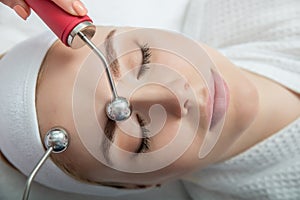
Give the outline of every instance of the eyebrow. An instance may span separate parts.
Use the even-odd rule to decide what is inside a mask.
[[[115,78],[119,78],[120,76],[120,68],[119,61],[118,61],[116,52],[113,47],[113,42],[112,38],[114,35],[116,31],[115,29],[111,31],[110,32],[107,36],[105,41],[105,45],[106,57],[108,62],[110,66],[110,69],[112,73]]]
[[[106,58],[110,66],[109,67],[112,73],[115,78],[119,78],[120,76],[120,67],[119,62],[116,56],[116,52],[113,47],[113,43],[112,38],[117,30],[113,29],[115,30],[110,31],[105,40],[105,44]],[[109,156],[109,151],[112,144],[114,140],[116,124],[116,122],[106,117],[107,122],[106,120],[104,131],[105,136],[102,141],[101,145],[101,149],[103,153],[103,155],[108,164],[112,164],[112,163]]]

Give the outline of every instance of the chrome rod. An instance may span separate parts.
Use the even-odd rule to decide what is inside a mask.
[[[114,98],[112,99],[117,99],[118,97],[118,96],[114,81],[111,74],[109,67],[109,65],[104,55],[103,54],[90,39],[87,38],[83,33],[79,31],[78,34],[83,41],[95,52],[102,61],[104,65],[107,76],[108,76],[109,82],[111,89]]]
[[[29,195],[32,182],[34,178],[38,172],[39,170],[50,155],[53,149],[53,147],[50,147],[45,153],[43,156],[34,168],[30,175],[29,176],[26,182],[25,189],[23,195],[23,200],[28,200]]]

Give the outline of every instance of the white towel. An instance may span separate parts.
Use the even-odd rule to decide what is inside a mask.
[[[197,40],[205,43],[217,49],[238,66],[271,79],[276,81],[293,90],[300,93],[300,0],[249,0],[245,1],[235,0],[230,0],[226,1],[220,0],[192,0],[187,12],[186,20],[182,29],[184,33]]]

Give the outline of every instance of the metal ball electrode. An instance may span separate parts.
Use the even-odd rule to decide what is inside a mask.
[[[52,147],[52,152],[55,153],[60,153],[66,150],[68,146],[69,142],[69,138],[67,133],[64,129],[60,128],[54,128],[47,132],[47,133],[44,139],[44,143],[47,149],[50,149],[48,148]]]
[[[28,200],[31,186],[33,180],[36,175],[42,166],[46,161],[52,152],[53,153],[60,153],[64,152],[67,148],[69,143],[69,138],[67,133],[64,129],[60,128],[56,127],[58,128],[53,128],[47,132],[47,133],[44,139],[44,143],[47,150],[29,175],[26,182],[22,200]]]
[[[125,98],[121,97],[116,97],[118,98],[113,99],[113,101],[106,105],[106,113],[109,118],[114,121],[123,121],[128,119],[131,115],[131,110],[130,103]]]

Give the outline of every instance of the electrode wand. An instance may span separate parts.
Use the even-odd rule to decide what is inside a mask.
[[[86,15],[82,17],[78,16],[74,16],[67,13],[50,0],[25,0],[28,4],[36,13],[47,25],[58,37],[66,46],[76,49],[81,47],[87,44],[100,59],[103,62],[105,69],[109,82],[113,97],[110,103],[106,107],[106,115],[112,120],[117,121],[121,121],[125,120],[129,118],[131,114],[131,109],[129,101],[125,98],[118,96],[113,78],[112,78],[108,62],[107,62],[105,57],[99,49],[92,43],[90,39],[94,36],[96,29],[94,25],[92,24],[92,20]]]
[[[78,34],[81,39],[87,44],[102,61],[105,67],[105,69],[108,79],[111,90],[113,95],[113,99],[112,100],[106,107],[106,113],[108,117],[112,120],[117,121],[123,121],[129,118],[131,114],[131,110],[130,105],[126,98],[120,97],[118,96],[116,88],[110,71],[108,62],[107,62],[105,57],[99,49],[89,40],[87,36],[86,36],[81,32],[79,30]]]

